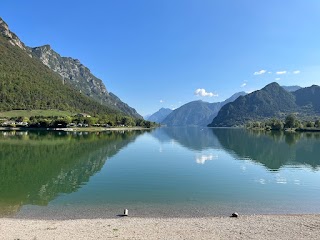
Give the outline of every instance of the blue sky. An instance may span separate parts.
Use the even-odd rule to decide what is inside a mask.
[[[108,90],[114,93],[143,115],[157,111],[161,107],[176,108],[187,102],[200,99],[211,102],[222,101],[236,92],[243,91],[249,92],[260,88],[271,82],[276,81],[281,85],[293,85],[308,86],[320,83],[320,0],[270,0],[266,1],[250,0],[115,0],[66,1],[62,0],[48,1],[32,0],[24,1],[1,0],[0,16],[8,23],[11,30],[16,33],[25,44],[32,47],[47,44],[63,56],[68,56],[79,59],[83,64],[90,68],[93,74],[103,80]]]

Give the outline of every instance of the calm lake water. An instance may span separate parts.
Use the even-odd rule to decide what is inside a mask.
[[[160,128],[152,131],[128,131],[96,133],[32,132],[0,132],[0,217],[37,218],[80,218],[115,217],[123,212],[123,208],[128,208],[130,216],[170,217],[211,216],[228,215],[235,211],[244,214],[320,213],[320,133],[255,132],[242,129],[176,128]]]

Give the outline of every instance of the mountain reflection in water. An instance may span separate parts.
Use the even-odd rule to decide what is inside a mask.
[[[43,131],[41,132],[0,132],[0,216],[7,216],[18,211],[21,206],[26,204],[41,205],[46,205],[54,198],[63,193],[70,193],[75,191],[84,184],[89,181],[89,178],[100,170],[108,158],[113,156],[124,147],[134,140],[141,133],[137,131],[114,132],[102,133],[85,133],[47,132]]]
[[[277,170],[285,165],[296,166],[301,165],[308,166],[315,170],[319,168],[320,162],[320,148],[318,147],[320,142],[320,133],[300,133],[269,131],[252,131],[245,129],[223,128],[189,128],[166,128],[158,129],[151,134],[161,142],[173,140],[180,144],[184,147],[196,151],[201,151],[209,149],[221,149],[230,153],[240,160],[250,160],[261,164],[270,170]],[[199,157],[196,161],[200,163],[216,158],[218,156],[205,156]]]

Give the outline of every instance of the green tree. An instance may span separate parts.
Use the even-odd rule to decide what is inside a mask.
[[[285,128],[293,128],[297,126],[297,119],[295,115],[293,114],[288,115],[285,119]]]

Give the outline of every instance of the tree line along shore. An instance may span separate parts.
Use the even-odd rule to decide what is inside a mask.
[[[79,113],[74,115],[60,116],[18,116],[4,117],[0,118],[0,127],[9,128],[66,128],[93,127],[97,128],[102,127],[108,128],[123,127],[130,127],[151,128],[159,126],[157,123],[144,120],[140,118],[134,118],[129,116],[117,115],[101,115],[91,116],[88,114],[83,113]]]
[[[284,120],[282,119],[274,118],[266,120],[258,121],[251,121],[246,124],[246,128],[249,129],[265,130],[270,131],[268,130],[283,131],[281,130],[288,131],[319,131],[320,133],[320,121],[319,119],[309,120],[301,120],[297,118],[295,114],[290,114],[286,116]]]

